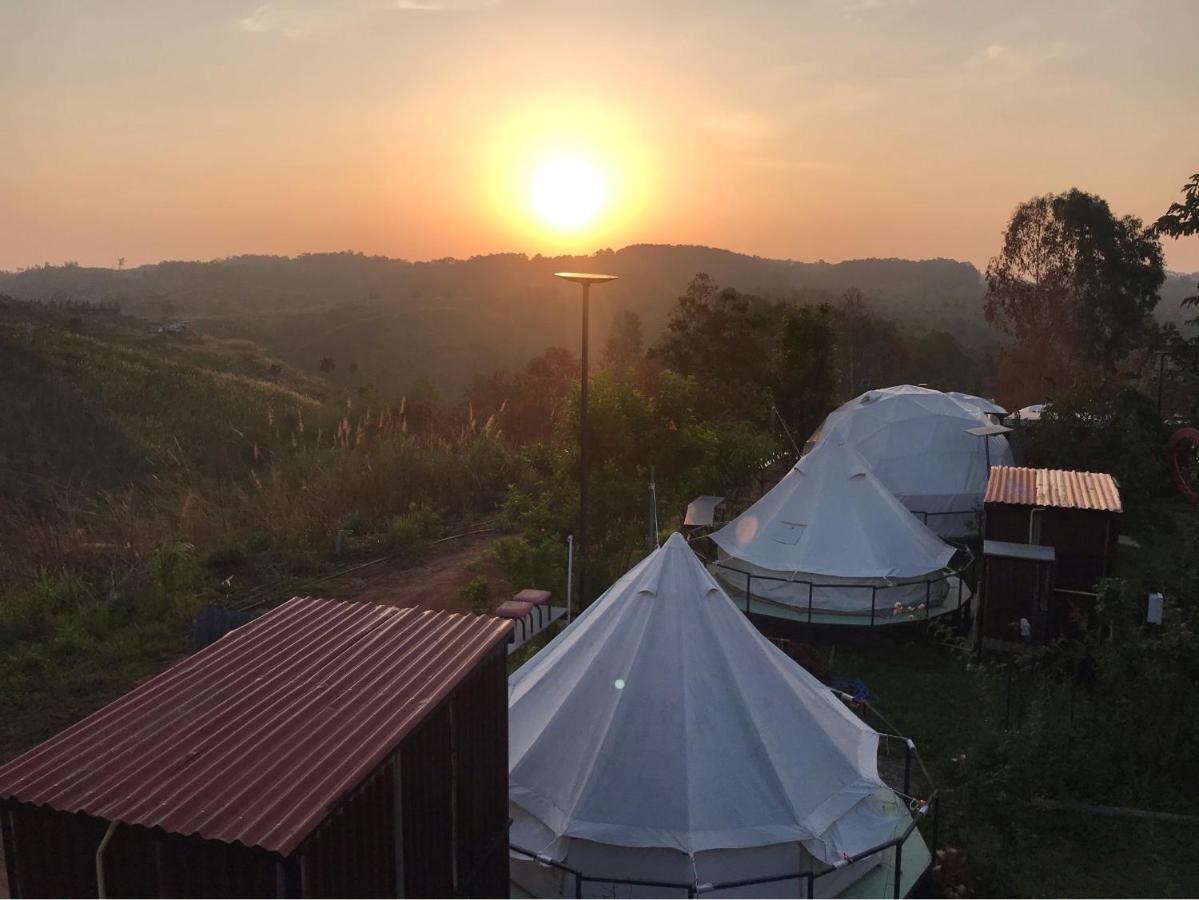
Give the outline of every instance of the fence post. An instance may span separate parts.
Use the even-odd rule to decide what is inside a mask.
[[[905,758],[904,781],[904,794],[906,798],[911,796],[910,786],[911,760],[912,745],[909,739],[905,739]]]

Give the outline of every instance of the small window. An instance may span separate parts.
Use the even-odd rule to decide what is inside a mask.
[[[806,524],[781,521],[772,525],[770,537],[779,543],[791,546],[797,545],[802,538]]]

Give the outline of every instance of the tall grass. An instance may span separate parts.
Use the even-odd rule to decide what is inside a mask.
[[[0,559],[0,758],[51,732],[186,651],[192,614],[200,604],[237,602],[260,584],[343,565],[346,554],[387,552],[414,558],[441,526],[495,511],[514,476],[516,457],[497,440],[492,425],[464,421],[411,430],[405,403],[380,411],[324,406],[268,406],[253,434],[241,433],[241,443],[219,470],[177,448],[167,451],[155,474],[120,489],[89,492],[61,488],[40,508],[0,507],[0,542],[8,551]],[[335,558],[339,535],[351,535]]]

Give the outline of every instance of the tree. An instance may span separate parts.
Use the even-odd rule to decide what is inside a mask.
[[[603,358],[607,367],[618,372],[628,372],[644,357],[644,340],[641,319],[633,310],[621,310],[615,316],[603,350]]]
[[[755,420],[763,424],[770,416],[767,395],[771,382],[771,339],[781,317],[782,304],[727,288],[723,290],[707,274],[696,275],[670,315],[666,331],[651,350],[651,355],[679,374],[692,377],[703,387],[701,402],[704,414],[723,419]]]
[[[835,333],[837,368],[839,376],[838,394],[844,399],[853,397],[870,388],[893,384],[903,379],[908,357],[907,345],[897,323],[874,312],[860,289],[852,287],[845,291],[841,303],[830,310],[831,320]]]
[[[837,377],[834,361],[834,339],[829,307],[823,304],[819,306],[790,307],[785,311],[774,351],[772,392],[776,407],[787,426],[799,440],[811,434],[834,405]]]
[[[335,370],[336,366],[334,359],[331,357],[323,357],[320,361],[319,368],[321,372],[327,374],[331,373]]]
[[[1184,196],[1183,203],[1174,202],[1164,215],[1159,218],[1153,227],[1156,232],[1175,238],[1199,234],[1199,173],[1195,173],[1181,190]]]
[[[1162,251],[1156,234],[1131,215],[1117,219],[1103,199],[1074,188],[1066,193],[1035,197],[1017,207],[1007,227],[1002,252],[991,261],[987,269],[986,320],[1015,338],[1026,351],[1025,362],[1038,366],[1040,375],[1068,387],[1086,370],[1110,371],[1131,351],[1141,346],[1149,330],[1164,275]]]
[[[924,384],[940,390],[960,390],[972,393],[981,393],[983,388],[979,361],[964,349],[954,335],[942,330],[932,330],[912,343],[910,362],[905,380],[915,384]]]
[[[1040,422],[1031,430],[1029,456],[1033,464],[1046,468],[1061,468],[1110,473],[1117,478],[1126,510],[1138,515],[1166,483],[1163,453],[1166,437],[1152,398],[1128,383],[1096,380],[1086,382],[1063,394],[1043,412]]]
[[[118,270],[123,270],[125,263],[125,257],[122,256],[117,259]]]
[[[1184,198],[1182,203],[1174,202],[1169,208],[1156,222],[1153,227],[1155,233],[1176,239],[1181,237],[1199,234],[1199,173],[1195,173],[1182,188]],[[1199,305],[1199,294],[1182,300],[1182,306]],[[1199,317],[1190,320],[1188,324],[1199,324]]]

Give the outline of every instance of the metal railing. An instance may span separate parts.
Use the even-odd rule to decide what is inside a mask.
[[[755,598],[753,589],[754,581],[794,585],[807,588],[807,624],[813,624],[815,613],[865,617],[867,613],[862,611],[825,609],[815,605],[814,599],[816,590],[829,589],[870,591],[869,625],[873,626],[881,613],[890,612],[889,619],[894,621],[899,614],[917,612],[923,608],[925,621],[932,619],[932,586],[957,577],[956,604],[948,611],[960,613],[965,601],[965,584],[967,572],[972,573],[976,562],[973,552],[965,546],[954,544],[965,557],[956,564],[939,571],[935,577],[923,580],[899,581],[894,584],[872,585],[837,582],[818,582],[792,577],[762,575],[746,571],[724,561],[711,561],[710,565],[722,571],[722,578],[731,588],[744,577],[744,591],[735,586],[736,592],[742,592],[745,600],[743,610],[748,615],[752,613],[754,601],[801,612],[805,607],[769,597],[764,590]],[[909,588],[921,584],[925,585],[925,599],[921,604],[878,605],[879,592]]]
[[[912,740],[899,735],[880,733],[880,737],[894,737],[905,742],[904,789],[895,793],[908,800],[911,819],[901,834],[856,854],[845,856],[835,864],[825,864],[822,868],[719,882],[681,882],[628,878],[587,873],[557,861],[548,856],[510,843],[509,850],[536,863],[559,870],[573,882],[574,897],[582,899],[586,883],[616,885],[674,891],[692,898],[719,892],[786,881],[797,881],[802,887],[802,895],[811,898],[815,896],[816,881],[856,863],[894,848],[893,897],[900,898],[902,890],[902,863],[903,847],[924,816],[930,816],[932,842],[930,848],[935,851],[939,813],[939,792],[934,786],[927,799],[917,801],[911,798],[912,760],[917,763],[930,787],[933,782]],[[887,722],[870,704],[838,691],[839,696],[852,706],[863,706],[875,713],[882,721]]]

